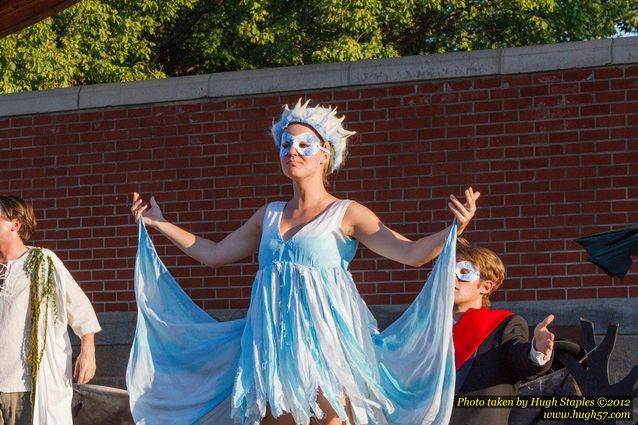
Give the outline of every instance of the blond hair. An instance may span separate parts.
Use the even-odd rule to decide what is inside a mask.
[[[486,248],[474,245],[471,245],[469,241],[463,238],[458,238],[457,243],[457,255],[463,256],[465,260],[472,262],[478,267],[481,281],[489,280],[494,282],[490,293],[483,295],[482,303],[482,307],[490,307],[491,303],[489,299],[490,295],[502,285],[505,277],[505,268],[501,259],[492,251]]]

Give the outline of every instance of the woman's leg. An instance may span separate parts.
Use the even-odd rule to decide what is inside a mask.
[[[311,420],[311,425],[341,425],[345,424],[332,407],[328,400],[324,396],[322,392],[320,391],[317,398],[317,402],[324,413],[324,418],[320,420],[315,418]],[[353,420],[350,403],[343,392],[341,394],[341,401],[348,416],[349,421],[351,425],[355,425]]]
[[[268,405],[265,417],[261,421],[260,425],[296,425],[292,416],[293,415],[287,414],[283,415],[277,418],[273,417],[269,406]]]
[[[324,418],[320,419],[312,418],[310,422],[313,425],[343,425],[345,422],[341,420],[321,391],[319,391],[317,398],[318,405],[324,413]],[[268,406],[266,414],[260,425],[296,425],[293,418],[290,414],[283,415],[277,418],[273,418]],[[349,419],[351,425],[354,425],[350,404],[348,400],[342,392],[341,400],[348,415]]]

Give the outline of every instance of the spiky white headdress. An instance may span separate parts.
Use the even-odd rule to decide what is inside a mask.
[[[276,146],[280,148],[281,138],[287,126],[294,123],[304,124],[309,126],[317,132],[324,142],[328,142],[333,146],[334,152],[333,165],[330,174],[338,169],[342,163],[347,152],[347,138],[356,133],[343,128],[342,123],[346,116],[336,117],[336,108],[319,106],[313,107],[308,107],[310,100],[306,101],[303,105],[300,98],[292,110],[286,105],[279,121],[273,124],[272,129],[272,133]]]

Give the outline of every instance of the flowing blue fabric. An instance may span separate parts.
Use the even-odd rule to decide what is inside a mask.
[[[135,268],[135,291],[138,309],[136,332],[129,359],[126,378],[130,399],[131,412],[137,424],[158,425],[171,425],[190,424],[215,407],[231,394],[240,348],[240,338],[244,327],[245,319],[219,323],[197,306],[179,286],[160,259],[141,220],[139,230],[139,242]]]
[[[359,295],[348,269],[358,243],[343,234],[339,225],[350,201],[338,201],[286,241],[278,231],[284,202],[270,203],[265,214],[259,257],[260,267],[253,284],[250,307],[245,320],[218,323],[193,303],[170,275],[160,260],[142,223],[136,264],[135,281],[139,321],[126,375],[133,416],[137,424],[259,424],[268,406],[274,416],[290,413],[298,424],[309,424],[310,418],[324,415],[316,401],[320,393],[343,419],[347,419],[342,399],[348,398],[354,425],[373,424],[414,425],[447,424],[451,413],[455,376],[452,336],[452,318],[456,233],[456,222],[452,227],[442,252],[422,291],[400,318],[383,332],[378,331],[376,321]]]

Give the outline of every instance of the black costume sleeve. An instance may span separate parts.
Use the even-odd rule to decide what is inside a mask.
[[[502,341],[508,368],[512,374],[520,380],[524,380],[532,378],[547,371],[551,365],[551,360],[542,366],[536,365],[533,361],[529,359],[529,355],[531,348],[531,344],[529,337],[528,325],[524,318],[517,315],[508,318],[503,330]]]

